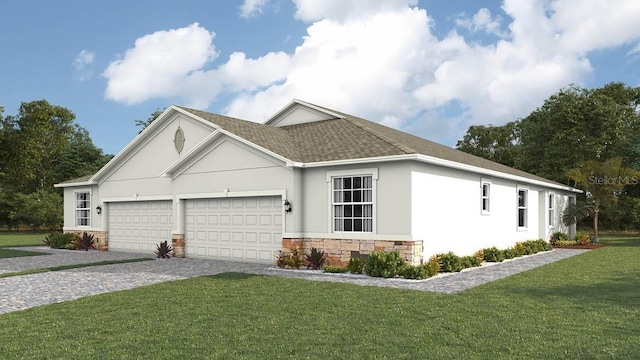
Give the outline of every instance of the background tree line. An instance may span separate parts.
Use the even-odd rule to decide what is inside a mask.
[[[600,88],[588,89],[572,85],[562,89],[550,97],[527,117],[499,126],[472,125],[456,146],[460,150],[535,174],[565,184],[585,189],[585,186],[568,175],[572,169],[584,168],[585,164],[604,163],[612,159],[620,159],[621,168],[640,170],[640,87],[630,87],[622,83],[611,83]],[[640,229],[640,185],[631,181],[615,194],[615,199],[600,208],[600,222],[603,228],[619,230]],[[578,201],[584,203],[589,201],[584,194],[578,197]],[[588,219],[582,225],[588,226]]]
[[[50,104],[45,100],[22,102],[17,115],[4,116],[4,108],[0,106],[0,226],[13,229],[23,226],[57,229],[62,225],[62,191],[52,186],[57,183],[95,173],[111,159],[112,155],[106,155],[94,145],[87,130],[75,123],[75,115],[66,108]]]

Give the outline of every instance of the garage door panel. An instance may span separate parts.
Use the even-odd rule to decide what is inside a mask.
[[[172,216],[172,208],[171,201],[150,201],[146,202],[108,203],[109,221],[109,249],[115,251],[122,251],[144,253],[152,254],[159,242],[171,240]]]
[[[275,252],[281,248],[282,230],[282,216],[281,197],[250,197],[228,199],[186,200],[185,251],[187,257],[204,257],[218,259],[272,263]],[[199,221],[191,221],[190,219],[206,215],[206,225]],[[197,249],[204,246],[207,250],[205,255]],[[206,231],[206,237],[198,236],[200,231]],[[207,203],[206,208],[199,208],[199,203]]]

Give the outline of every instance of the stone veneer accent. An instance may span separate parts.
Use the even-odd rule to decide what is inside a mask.
[[[185,257],[185,241],[184,234],[172,234],[172,246],[174,250],[174,257],[178,257],[183,258]]]
[[[86,231],[74,230],[72,231],[64,231],[67,233],[72,233],[78,236],[82,236],[85,231],[88,235],[93,235],[96,242],[96,249],[103,251],[108,251],[108,233],[105,231]]]
[[[367,255],[374,251],[384,251],[388,252],[397,250],[409,264],[418,265],[423,262],[423,240],[410,241],[376,240],[337,239],[321,238],[283,238],[282,243],[283,251],[288,251],[292,248],[297,247],[301,247],[304,253],[309,253],[312,248],[325,251],[329,265],[343,266],[347,264],[352,256]]]

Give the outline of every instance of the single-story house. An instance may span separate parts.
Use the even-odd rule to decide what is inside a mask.
[[[399,250],[410,262],[418,263],[437,253],[452,251],[459,255],[468,255],[482,248],[493,246],[506,249],[518,241],[548,237],[555,230],[574,234],[575,228],[566,228],[560,220],[562,211],[579,190],[344,113],[298,100],[294,100],[264,123],[247,121],[178,106],[170,106],[96,174],[55,185],[64,189],[64,232],[94,233],[102,250],[152,253],[160,241],[171,241],[178,255],[187,257],[272,263],[278,250],[286,250],[293,246],[323,249],[334,263],[348,261],[351,255],[368,253],[374,250]]]

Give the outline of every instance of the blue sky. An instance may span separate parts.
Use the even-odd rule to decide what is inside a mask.
[[[78,123],[89,131],[95,144],[106,152],[115,154],[139,133],[133,120],[146,118],[154,111],[174,103],[260,122],[296,98],[356,115],[451,146],[474,124],[501,124],[527,115],[552,94],[571,83],[594,88],[616,80],[632,86],[640,86],[640,2],[633,0],[507,0],[503,1],[325,0],[170,1],[166,0],[106,1],[85,1],[9,0],[0,2],[0,13],[4,14],[0,27],[0,105],[5,108],[4,115],[15,115],[21,102],[43,99],[74,111]]]

